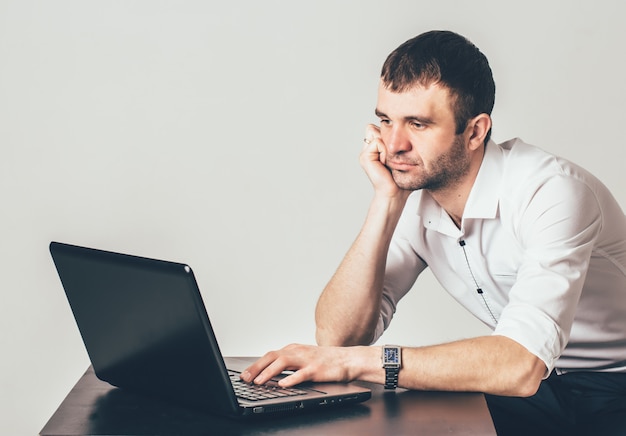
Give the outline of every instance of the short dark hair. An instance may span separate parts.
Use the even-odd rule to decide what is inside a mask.
[[[491,114],[495,100],[495,85],[491,69],[485,55],[472,43],[467,38],[450,31],[430,31],[412,38],[401,45],[388,56],[382,68],[381,78],[385,87],[393,92],[404,92],[416,85],[428,86],[436,82],[448,88],[454,100],[453,105],[457,134],[463,133],[470,119],[482,113]],[[486,144],[491,134],[491,129],[484,140]]]

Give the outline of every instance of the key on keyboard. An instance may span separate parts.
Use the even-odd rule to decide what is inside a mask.
[[[271,381],[264,385],[251,385],[246,383],[241,380],[238,373],[229,371],[229,374],[231,382],[235,391],[236,396],[251,401],[257,401],[261,400],[302,395],[303,395],[307,392],[297,388],[281,388],[276,383]]]

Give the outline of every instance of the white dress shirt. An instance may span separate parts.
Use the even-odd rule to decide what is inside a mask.
[[[626,218],[621,208],[605,186],[590,173],[566,160],[515,139],[499,145],[490,141],[465,208],[460,230],[427,192],[415,191],[409,198],[395,232],[388,255],[381,313],[376,334],[377,339],[389,324],[399,300],[410,290],[421,271],[429,267],[442,286],[464,307],[494,330],[493,334],[506,336],[521,344],[545,363],[549,373],[554,367],[559,373],[573,370],[626,371]]]

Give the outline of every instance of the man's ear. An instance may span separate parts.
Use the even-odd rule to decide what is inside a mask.
[[[490,130],[492,125],[491,117],[487,113],[482,113],[469,120],[468,125],[470,148],[477,149],[484,145],[484,141],[486,136]]]

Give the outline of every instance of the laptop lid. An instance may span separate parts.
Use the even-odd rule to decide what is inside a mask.
[[[356,385],[334,384],[317,384],[307,395],[296,398],[282,398],[252,402],[238,400],[235,393],[192,270],[189,265],[76,246],[52,241],[49,249],[93,367],[98,378],[118,387],[163,398],[207,411],[231,415],[241,415],[287,411],[313,407],[364,401],[371,396],[370,390]]]

